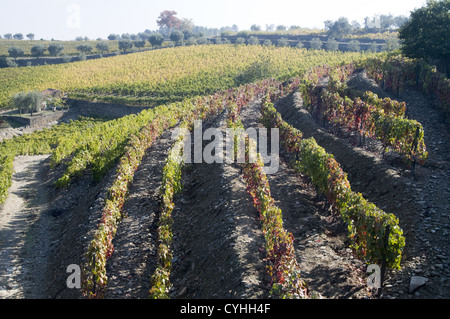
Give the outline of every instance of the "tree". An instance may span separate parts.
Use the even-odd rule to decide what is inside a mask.
[[[133,42],[134,46],[139,49],[142,49],[145,45],[145,40],[137,40]]]
[[[184,34],[183,32],[179,30],[176,30],[171,33],[170,34],[170,38],[174,43],[181,44],[181,43],[184,39]]]
[[[8,34],[4,34],[4,38],[10,40],[14,37],[13,36],[11,33],[6,33]]]
[[[97,50],[101,52],[101,56],[102,54],[103,56],[104,52],[108,52],[109,51],[109,47],[108,43],[104,42],[100,42],[96,44],[96,46]]]
[[[353,29],[347,18],[343,17],[341,17],[331,25],[329,26],[328,35],[331,37],[342,37],[351,33]]]
[[[264,46],[268,47],[273,45],[271,40],[269,39],[265,39],[263,42],[263,46]]]
[[[261,31],[261,26],[254,24],[253,24],[250,29],[252,31],[256,31],[254,32],[258,31]]]
[[[450,0],[429,0],[425,6],[412,12],[410,18],[399,30],[399,37],[402,42],[401,47],[402,52],[407,56],[413,58],[435,59],[442,63],[443,72],[450,76],[450,13]]]
[[[280,38],[277,42],[277,46],[281,47],[285,47],[289,46],[289,43],[287,38]]]
[[[334,23],[335,22],[331,20],[327,20],[325,21],[324,22],[324,26],[326,31],[329,31],[333,25]]]
[[[394,19],[394,24],[397,29],[402,27],[409,19],[409,17],[403,16],[396,16]]]
[[[338,51],[339,45],[337,41],[333,38],[329,38],[325,45],[326,50],[329,51]]]
[[[380,26],[382,30],[387,30],[391,29],[394,25],[395,21],[394,18],[395,17],[391,14],[387,15],[381,15],[380,18]]]
[[[91,53],[93,49],[92,45],[88,44],[82,44],[76,47],[76,49],[82,53],[86,54]]]
[[[245,38],[242,37],[238,37],[236,40],[235,44],[237,45],[241,45],[245,44],[246,41]]]
[[[188,31],[191,32],[194,28],[195,26],[192,19],[187,19],[185,18],[180,21],[180,25],[179,28],[184,31]]]
[[[31,48],[31,55],[34,57],[38,58],[42,57],[47,49],[42,45],[36,45]]]
[[[158,47],[162,45],[164,41],[164,37],[159,33],[155,32],[156,33],[151,33],[148,37],[148,41],[150,42],[152,46]]]
[[[14,39],[19,40],[23,40],[24,37],[22,33],[17,33],[13,35]]]
[[[57,56],[61,55],[62,51],[64,50],[64,46],[63,45],[59,43],[54,43],[56,44],[50,44],[48,48],[49,54],[52,56]]]
[[[352,40],[348,42],[347,46],[348,50],[354,52],[358,52],[360,49],[360,42],[357,40]]]
[[[116,34],[111,34],[108,36],[108,40],[112,41],[114,40],[118,40],[120,39],[120,35]]]
[[[188,38],[186,42],[186,44],[190,46],[192,45],[196,45],[197,43],[197,38],[196,38],[193,36],[192,36]]]
[[[177,13],[176,11],[171,11],[167,10],[162,12],[158,18],[157,23],[160,28],[167,27],[168,27],[169,31],[169,34],[171,34],[173,29],[178,28],[179,28],[181,24],[181,20],[180,19],[176,17]]]
[[[354,31],[358,31],[357,30],[361,29],[361,24],[357,21],[355,20],[351,22],[351,25]]]
[[[278,25],[276,29],[278,31],[286,31],[287,29],[287,27],[283,25]]]
[[[374,52],[378,52],[379,48],[379,46],[376,42],[372,42],[369,48],[369,51]]]
[[[41,109],[44,98],[41,92],[35,91],[34,91],[26,93],[22,92],[17,94],[13,97],[13,102],[15,106],[19,109],[20,114],[22,114],[22,112],[26,111],[30,112],[30,114],[32,117],[34,112],[39,112]]]
[[[122,39],[118,41],[119,49],[120,50],[122,50],[125,54],[125,52],[133,47],[133,44],[131,40],[127,39]]]
[[[383,50],[389,52],[394,51],[400,48],[399,39],[395,36],[392,36],[388,37],[384,45],[383,46]]]
[[[251,45],[260,45],[260,41],[257,37],[253,36],[250,36],[248,40],[248,44]]]
[[[315,50],[320,50],[322,47],[322,41],[318,38],[313,38],[310,43],[311,48]]]
[[[19,57],[23,56],[24,52],[23,49],[22,49],[18,47],[12,47],[8,49],[9,56],[15,59],[14,60],[16,63],[16,59]]]
[[[34,40],[35,36],[35,34],[31,33],[27,34],[26,37],[30,40]]]
[[[202,36],[200,37],[198,37],[197,40],[197,44],[199,45],[203,45],[208,44],[208,39],[206,37]]]

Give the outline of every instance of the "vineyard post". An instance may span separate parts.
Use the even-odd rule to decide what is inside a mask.
[[[417,149],[418,143],[418,139],[420,131],[419,127],[417,127],[414,139],[412,146],[412,149],[410,155],[412,159],[412,171],[411,169],[412,174],[412,178],[415,179],[415,174],[416,158],[414,155]]]
[[[383,284],[385,276],[387,259],[386,252],[388,247],[390,230],[390,225],[387,225],[385,229],[384,246],[382,258],[381,272],[380,277],[380,284],[377,293],[377,297],[379,298],[382,294]]]
[[[93,274],[93,294],[96,295],[96,277],[94,271]],[[95,255],[93,255],[93,264],[95,268]]]

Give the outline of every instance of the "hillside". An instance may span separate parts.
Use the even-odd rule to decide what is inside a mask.
[[[448,112],[448,81],[424,63],[394,56],[255,46],[216,45],[173,48],[68,64],[0,70],[0,103],[5,108],[12,95],[21,91],[52,88],[64,91],[71,98],[153,106],[138,113],[111,120],[82,118],[0,142],[0,201],[2,248],[0,293],[7,298],[183,298],[256,298],[315,298],[360,299],[381,297],[367,285],[367,266],[375,264],[387,268],[382,298],[448,298],[449,201],[448,194],[450,135],[444,118]],[[268,149],[261,137],[253,140],[231,161],[219,162],[229,137],[218,133],[237,128],[253,129],[260,134],[279,132],[279,149]],[[68,265],[78,265],[82,272],[80,289],[71,289],[66,283]],[[272,162],[264,162],[264,156],[249,162],[253,144],[260,154],[271,156]],[[195,159],[200,146],[202,160],[189,164],[188,155]],[[264,169],[278,160],[279,168],[273,173]],[[426,278],[426,285],[413,286],[411,281]],[[211,148],[211,127],[217,148]],[[266,142],[271,145],[278,140],[274,134]],[[435,82],[431,97],[427,90]],[[241,142],[246,136],[236,135]]]
[[[267,77],[287,78],[313,66],[324,63],[335,64],[349,61],[353,58],[360,57],[360,53],[315,52],[302,49],[250,46],[219,45],[217,46],[201,46],[181,47],[138,53],[95,60],[56,65],[40,66],[29,68],[9,68],[0,70],[0,108],[6,107],[10,98],[17,92],[33,90],[57,89],[77,97],[90,98],[87,94],[114,96],[128,97],[132,99],[145,98],[142,103],[152,103],[152,99],[167,97],[189,97],[210,94],[222,89],[227,89],[243,83],[236,82],[236,77],[250,68],[254,63],[264,63],[262,71],[254,70],[255,74],[249,74],[249,80],[257,80]]]

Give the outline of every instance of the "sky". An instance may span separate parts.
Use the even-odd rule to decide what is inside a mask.
[[[249,30],[251,25],[258,24],[265,30],[265,25],[296,25],[306,28],[316,28],[323,29],[325,20],[336,20],[340,17],[346,17],[351,21],[355,20],[363,24],[365,16],[371,17],[377,14],[409,15],[412,10],[425,6],[426,0],[283,0],[165,0],[161,1],[149,0],[3,0],[0,9],[0,35],[7,33],[35,34],[36,39],[72,40],[79,36],[86,36],[91,39],[106,38],[110,33],[121,34],[126,33],[135,34],[147,30],[158,30],[156,20],[163,10],[176,10],[178,18],[192,19],[195,25],[213,28],[236,25],[242,30]]]

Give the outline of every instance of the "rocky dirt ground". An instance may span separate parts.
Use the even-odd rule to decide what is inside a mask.
[[[386,211],[397,215],[406,237],[406,247],[401,271],[388,271],[383,298],[450,298],[449,241],[450,211],[450,134],[442,114],[421,93],[408,91],[398,98],[407,102],[409,115],[424,125],[430,160],[422,167],[417,167],[416,179],[394,159],[384,158],[373,150],[356,147],[352,139],[333,134],[332,130],[323,128],[303,109],[300,96],[295,93],[277,103],[276,107],[286,121],[303,131],[306,137],[313,136],[328,152],[333,153],[348,174],[353,189]],[[265,270],[263,237],[257,212],[247,194],[239,166],[228,164],[203,164],[187,164],[183,174],[183,192],[175,197],[172,283],[171,298],[269,298],[270,283]],[[81,291],[66,287],[67,265],[82,263],[84,253],[99,220],[108,188],[116,174],[114,169],[98,184],[93,184],[89,171],[65,190],[55,190],[52,185],[65,167],[50,170],[48,159],[44,158],[16,158],[16,166],[29,160],[33,163],[14,174],[13,187],[20,188],[20,180],[25,174],[36,193],[18,193],[25,206],[13,208],[7,205],[0,207],[1,216],[15,215],[25,220],[17,224],[22,234],[20,241],[11,242],[4,239],[6,221],[2,221],[0,243],[2,250],[15,249],[11,254],[2,253],[0,289],[0,298],[82,298]],[[330,213],[322,197],[318,195],[305,176],[299,175],[289,168],[289,155],[280,153],[280,170],[268,176],[272,194],[282,211],[285,228],[294,235],[296,252],[303,278],[310,288],[329,298],[373,298],[366,285],[365,265],[354,257],[346,243],[346,227],[339,217]],[[106,298],[147,298],[150,287],[150,277],[156,267],[157,225],[159,210],[158,192],[165,160],[171,143],[169,130],[148,151],[135,177],[128,201],[124,207],[125,216],[114,240],[115,252],[108,261],[107,274],[109,279]],[[242,119],[246,127],[259,127],[259,105],[256,101],[243,110]],[[204,124],[204,130],[208,127],[225,127],[225,113]],[[361,74],[355,81],[362,87],[375,85]],[[427,283],[410,292],[411,279]]]

